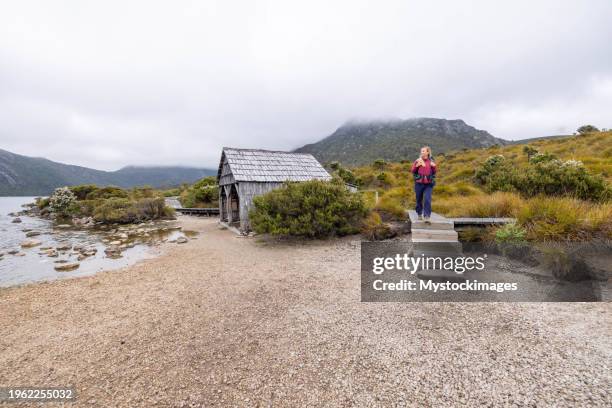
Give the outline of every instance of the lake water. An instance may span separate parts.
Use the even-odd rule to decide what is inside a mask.
[[[132,243],[135,247],[125,249],[122,253],[122,257],[115,259],[107,257],[104,252],[106,246],[104,240],[108,241],[112,231],[101,229],[97,230],[73,228],[59,228],[50,220],[20,215],[21,223],[13,223],[14,217],[7,214],[23,211],[22,204],[34,202],[34,197],[0,197],[0,254],[0,287],[4,287],[39,281],[43,281],[89,275],[104,270],[115,269],[130,265],[142,259],[154,256],[159,253],[159,243],[181,236],[181,232],[172,229],[174,222],[161,222],[154,224],[147,224],[142,228],[154,229],[163,223],[166,231],[162,233],[152,233],[144,240]],[[50,257],[41,251],[48,247],[57,247],[64,245],[79,245],[97,249],[97,253],[80,261],[78,269],[68,272],[59,272],[54,269],[63,262],[77,262],[78,253],[72,250],[60,251],[58,257]],[[35,231],[41,234],[30,238],[42,241],[41,245],[31,248],[21,248],[21,243],[27,239],[26,231]],[[18,254],[9,254],[9,252],[19,250]]]

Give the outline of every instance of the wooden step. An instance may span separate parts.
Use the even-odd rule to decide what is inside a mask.
[[[430,218],[430,222],[428,224],[423,220],[418,220],[418,216],[415,210],[409,210],[408,213],[411,223],[412,229],[422,229],[445,230],[454,230],[454,223],[450,220],[436,213],[432,213]]]
[[[417,242],[415,240],[427,239],[428,240],[445,242],[450,241],[454,242],[458,240],[458,233],[453,230],[442,229],[444,230],[430,229],[417,229],[413,227],[411,233],[413,242]]]

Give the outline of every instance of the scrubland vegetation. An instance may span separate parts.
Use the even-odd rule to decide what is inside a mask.
[[[590,131],[582,128],[578,135],[559,138],[537,140],[529,143],[459,151],[434,156],[440,170],[434,191],[433,210],[448,217],[513,217],[518,223],[495,229],[467,231],[461,237],[468,240],[492,239],[498,242],[539,241],[585,241],[598,238],[612,239],[612,132]],[[371,239],[382,239],[388,236],[390,230],[386,222],[405,220],[407,210],[414,207],[413,179],[410,172],[411,160],[394,163],[376,159],[371,165],[348,169],[335,161],[328,166],[337,179],[334,183],[315,182],[292,184],[257,199],[251,217],[255,231],[283,235],[296,235],[314,237],[351,233],[360,223],[363,235]],[[346,192],[339,180],[359,186],[360,192],[356,195]],[[379,197],[378,203],[374,198],[377,192]]]
[[[518,224],[512,228],[523,230],[518,236],[528,240],[589,240],[595,238],[612,239],[612,197],[611,193],[612,169],[612,131],[586,133],[567,137],[535,141],[531,143],[458,151],[434,156],[440,170],[434,191],[433,210],[448,217],[515,217]],[[410,172],[411,162],[389,163],[378,161],[372,165],[342,170],[363,190],[377,190],[380,198],[377,204],[369,206],[381,217],[368,219],[364,229],[366,235],[376,235],[381,229],[379,224],[389,219],[404,219],[406,210],[414,207],[413,181]],[[504,233],[488,230],[484,238],[503,239]],[[335,173],[339,174],[337,165]]]
[[[98,187],[94,185],[80,185],[76,186],[59,188],[47,199],[39,199],[37,203],[42,215],[54,216],[59,219],[75,218],[104,223],[132,223],[169,217],[173,216],[173,209],[166,206],[163,194],[159,191],[146,187],[142,188],[124,189],[116,187]]]

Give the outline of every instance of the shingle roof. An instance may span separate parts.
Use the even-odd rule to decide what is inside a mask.
[[[221,169],[223,162],[223,155],[226,158],[235,181],[270,182],[299,181],[305,181],[313,179],[330,180],[331,176],[311,154],[296,153],[250,149],[241,149],[224,147],[221,162],[219,169],[219,177],[221,173]]]

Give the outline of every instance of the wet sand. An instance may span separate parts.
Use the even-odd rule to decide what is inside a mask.
[[[75,386],[79,395],[74,406],[110,407],[193,406],[453,406],[462,405],[612,406],[610,367],[612,362],[612,306],[608,303],[540,304],[360,303],[359,244],[355,237],[306,243],[276,243],[237,236],[218,227],[214,219],[180,217],[182,228],[201,232],[196,239],[184,244],[164,244],[162,255],[123,269],[99,273],[94,276],[0,289],[0,385]]]

